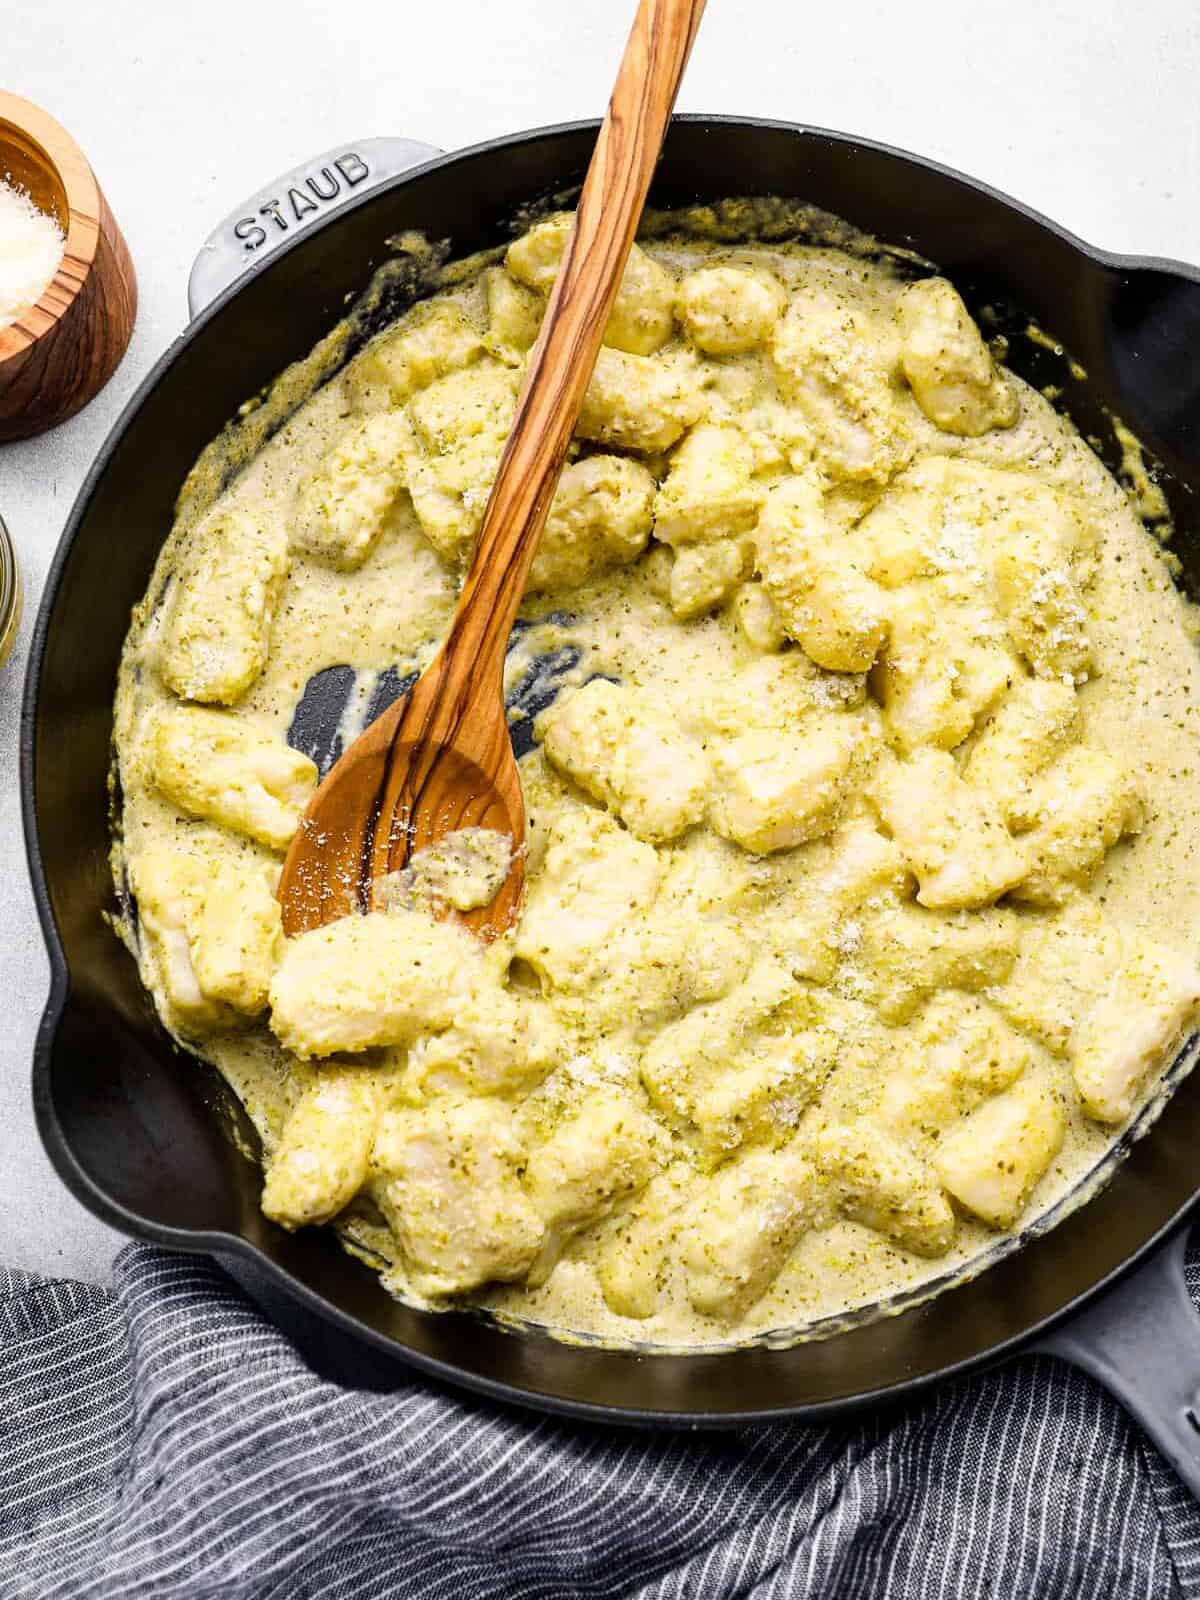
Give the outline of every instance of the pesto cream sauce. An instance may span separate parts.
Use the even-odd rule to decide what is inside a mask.
[[[1019,424],[975,439],[952,438],[913,418],[924,448],[996,466],[1021,465],[1080,496],[1100,534],[1099,567],[1088,600],[1097,671],[1081,693],[1089,741],[1130,757],[1145,776],[1147,814],[1141,832],[1112,851],[1088,893],[1110,920],[1194,956],[1200,919],[1200,785],[1196,784],[1200,675],[1191,617],[1128,498],[1072,427],[1038,394],[1019,384]],[[742,1319],[725,1325],[695,1313],[669,1260],[656,1312],[637,1322],[608,1310],[593,1269],[595,1257],[625,1226],[621,1214],[576,1238],[541,1287],[494,1287],[474,1297],[503,1316],[533,1320],[569,1334],[681,1346],[734,1342],[777,1329],[793,1329],[965,1269],[998,1239],[993,1230],[962,1220],[951,1253],[933,1261],[911,1255],[872,1229],[844,1218],[802,1237],[776,1281]],[[374,555],[358,571],[342,572],[293,553],[264,671],[237,708],[284,736],[308,680],[326,668],[349,664],[360,677],[340,733],[347,743],[359,729],[373,683],[391,666],[420,670],[448,625],[458,580],[424,538],[406,496],[400,496]],[[568,639],[582,654],[566,685],[603,673],[648,689],[663,706],[682,706],[701,685],[719,682],[755,658],[727,610],[680,624],[664,603],[652,560],[644,559],[565,592],[528,598],[523,614],[532,624],[509,658],[510,681],[517,682],[533,657]],[[146,600],[136,613],[121,668],[115,731],[125,798],[115,856],[117,868],[184,829],[202,844],[207,823],[185,821],[142,776],[135,755],[141,730],[170,697],[153,669],[160,596],[193,518],[185,498],[179,525],[167,543]],[[290,521],[297,483],[325,453],[352,410],[348,376],[327,382],[241,467],[223,499],[270,523]],[[321,1068],[292,1062],[261,1023],[187,1042],[225,1074],[270,1152],[299,1085]],[[890,269],[847,256],[789,243],[748,247],[669,237],[646,248],[677,273],[716,258],[765,265],[785,284],[834,277],[843,291],[886,306],[898,289]],[[1073,1102],[1066,1139],[1033,1197],[1024,1224],[1079,1185],[1113,1143],[1114,1131],[1087,1119]],[[793,914],[818,843],[758,861],[763,920]],[[522,764],[530,817],[530,871],[536,875],[541,838],[559,800],[537,750]],[[370,1257],[396,1254],[387,1233],[365,1207],[346,1218],[347,1235]],[[733,411],[754,402],[759,372],[749,357],[718,378]],[[603,1050],[580,1049],[559,1073],[604,1078]],[[445,293],[477,311],[478,284],[469,270]],[[686,1168],[671,1167],[662,1184],[687,1184]],[[243,841],[241,850],[271,860],[261,847]],[[664,847],[670,854],[698,846],[686,843]]]

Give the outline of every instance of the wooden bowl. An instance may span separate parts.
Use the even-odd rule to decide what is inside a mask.
[[[0,442],[40,433],[74,414],[100,391],[118,365],[131,339],[137,304],[136,278],[128,249],[88,162],[77,144],[59,123],[28,100],[0,91],[0,176],[25,190],[38,208],[55,217],[65,232],[65,251],[57,271],[35,306],[0,332]]]

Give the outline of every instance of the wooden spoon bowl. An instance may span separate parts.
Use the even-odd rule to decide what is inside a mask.
[[[55,119],[24,98],[0,91],[0,178],[26,191],[36,206],[56,219],[65,232],[65,249],[59,267],[37,303],[12,324],[0,330],[0,442],[40,433],[71,416],[98,393],[121,361],[131,337],[137,306],[136,279],[128,248],[81,148]]]
[[[402,870],[419,851],[460,830],[479,827],[522,842],[525,830],[524,803],[515,759],[505,734],[505,750],[471,752],[430,741],[419,732],[396,735],[399,723],[414,710],[406,697],[382,715],[334,766],[325,782],[325,804],[320,814],[306,813],[291,846],[285,870],[289,891],[281,896],[285,932],[292,936],[325,922],[374,909],[374,889],[388,875]],[[525,885],[524,851],[519,848],[496,897],[484,907],[457,914],[457,919],[486,941],[494,937],[515,919]]]

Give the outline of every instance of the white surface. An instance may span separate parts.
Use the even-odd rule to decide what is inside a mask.
[[[132,347],[110,388],[82,415],[40,441],[0,447],[0,510],[16,542],[28,603],[17,655],[0,677],[0,847],[8,865],[1,887],[0,991],[7,999],[0,1058],[0,1262],[101,1281],[120,1240],[82,1211],[54,1178],[34,1135],[28,1090],[30,1049],[46,988],[46,969],[22,858],[16,763],[18,704],[27,641],[43,577],[80,481],[128,394],[185,321],[185,282],[196,249],[211,226],[253,190],[306,157],[338,143],[373,134],[406,134],[450,149],[519,128],[601,112],[634,0],[458,0],[451,6],[368,0],[351,7],[322,0],[214,0],[188,8],[151,0],[64,0],[55,7],[5,0],[0,86],[35,100],[68,126],[89,156],[126,235],[138,269],[142,304]],[[951,163],[1021,198],[1094,242],[1114,249],[1200,260],[1200,9],[1194,0],[977,0],[796,4],[791,0],[711,0],[679,107],[805,121],[878,138]]]

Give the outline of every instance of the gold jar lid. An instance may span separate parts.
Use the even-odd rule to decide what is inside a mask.
[[[2,517],[0,517],[0,666],[6,661],[12,650],[16,638],[21,616],[22,604],[22,586],[13,545]]]

